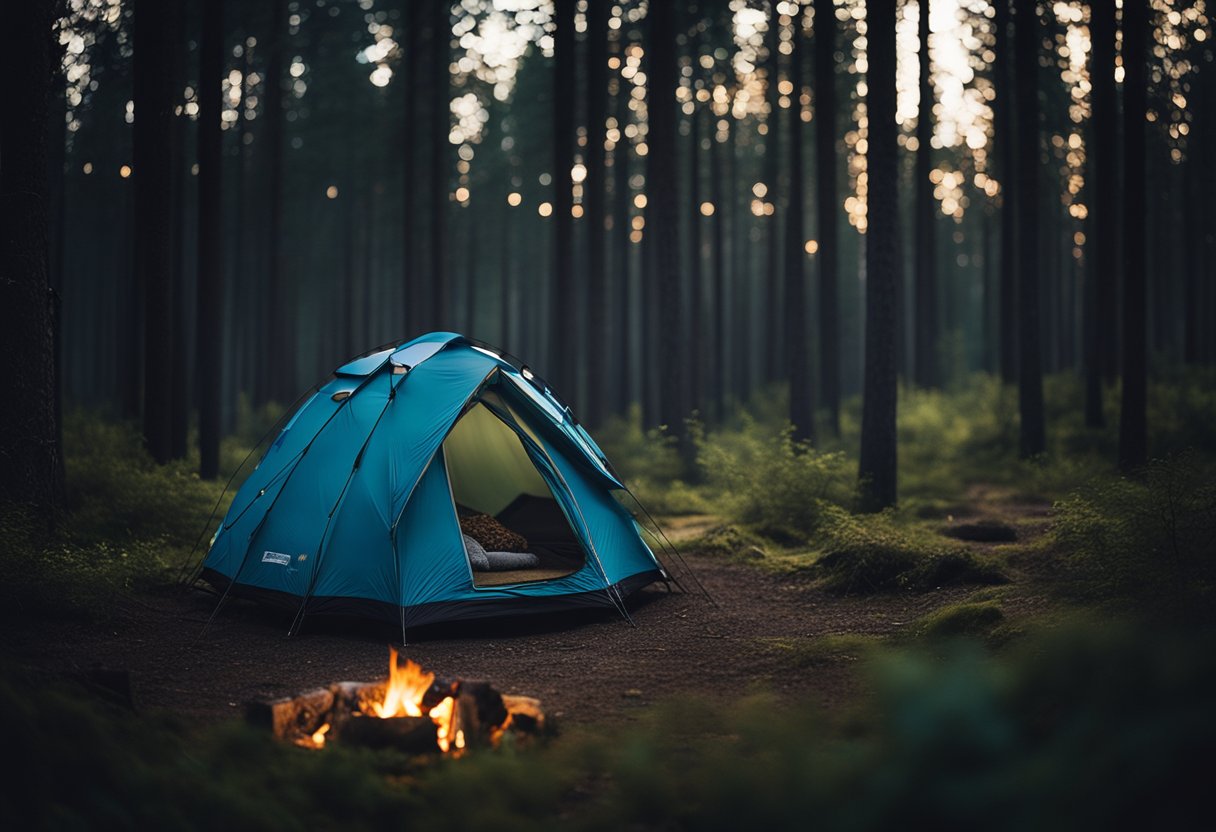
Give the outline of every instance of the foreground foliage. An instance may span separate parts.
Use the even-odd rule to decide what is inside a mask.
[[[331,747],[319,753],[283,746],[238,724],[192,729],[170,720],[137,716],[84,698],[69,686],[10,674],[0,687],[0,723],[10,775],[0,793],[0,813],[24,828],[117,828],[384,829],[452,830],[558,828],[571,830],[805,828],[809,817],[822,828],[877,829],[900,827],[911,817],[935,827],[1004,829],[1133,827],[1180,828],[1205,808],[1207,758],[1216,736],[1210,691],[1216,683],[1216,646],[1206,637],[1081,627],[1025,639],[999,658],[968,642],[947,642],[935,652],[880,653],[868,665],[874,693],[843,718],[830,719],[811,705],[790,708],[762,695],[734,704],[690,700],[659,707],[625,730],[571,732],[544,748],[504,749],[436,762]]]

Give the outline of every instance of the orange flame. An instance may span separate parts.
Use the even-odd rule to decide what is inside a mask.
[[[424,671],[417,663],[407,659],[403,666],[398,665],[398,650],[390,647],[390,673],[383,702],[370,703],[376,717],[391,718],[402,716],[423,717],[422,705],[424,698],[434,681],[434,674]],[[462,731],[456,731],[456,737],[452,738],[452,730],[455,714],[455,702],[449,695],[426,714],[437,724],[437,742],[442,752],[447,752],[455,739],[455,747],[459,749],[465,745]]]
[[[381,718],[391,718],[399,716],[422,716],[421,705],[424,697],[434,680],[434,674],[424,672],[420,666],[411,660],[407,660],[403,667],[398,665],[398,651],[394,648],[390,648],[390,674],[383,703],[373,703],[374,714]]]

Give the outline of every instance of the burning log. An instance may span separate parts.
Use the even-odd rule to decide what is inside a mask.
[[[384,719],[368,716],[352,715],[345,720],[334,723],[334,729],[325,736],[343,744],[375,749],[391,748],[408,753],[438,753],[440,749],[437,741],[438,727],[434,721],[426,717],[397,717]]]
[[[252,724],[268,729],[277,737],[294,741],[306,737],[311,737],[328,719],[335,703],[335,691],[332,687],[313,690],[295,697],[250,703],[246,709],[246,720]]]
[[[546,725],[540,701],[530,697],[502,695],[485,681],[440,680],[411,661],[399,666],[396,651],[391,649],[389,679],[377,682],[341,682],[294,697],[253,703],[246,710],[247,720],[272,732],[278,738],[309,748],[320,748],[331,742],[374,748],[395,748],[409,753],[442,752],[460,753],[467,747],[496,746],[507,733],[522,738],[545,733]]]
[[[503,726],[515,729],[517,733],[532,735],[544,733],[545,729],[545,716],[539,699],[523,696],[504,695],[502,699],[509,716],[509,722]]]
[[[455,711],[453,735],[457,748],[466,745],[473,747],[491,744],[494,740],[494,731],[505,725],[509,714],[503,702],[503,697],[486,682],[475,682],[461,681],[456,684]]]

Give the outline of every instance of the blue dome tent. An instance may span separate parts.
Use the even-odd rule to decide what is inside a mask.
[[[371,616],[399,623],[402,630],[436,622],[591,606],[614,607],[628,618],[624,597],[645,585],[668,578],[630,512],[613,495],[625,489],[600,449],[538,375],[504,355],[454,333],[432,333],[344,364],[292,416],[234,498],[203,562],[202,577],[222,592],[295,608],[294,633],[307,614],[335,613]]]

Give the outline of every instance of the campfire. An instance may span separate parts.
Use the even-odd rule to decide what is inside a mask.
[[[252,703],[246,713],[250,721],[269,728],[276,737],[303,747],[318,749],[334,743],[417,752],[460,754],[467,748],[497,746],[507,735],[521,740],[543,733],[546,721],[539,700],[523,696],[502,695],[486,682],[462,680],[440,680],[411,660],[400,662],[397,650],[391,647],[388,679],[375,682],[340,682],[293,697]]]

